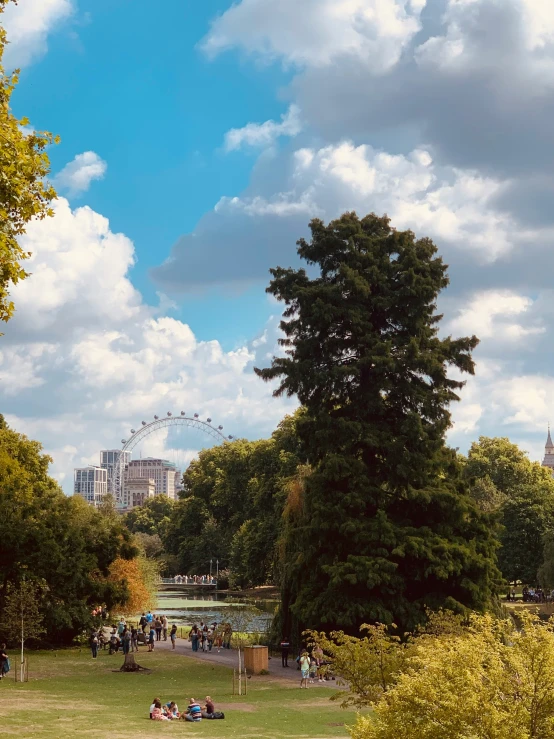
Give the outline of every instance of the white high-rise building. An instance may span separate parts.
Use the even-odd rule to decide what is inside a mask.
[[[78,495],[82,497],[91,504],[97,507],[102,503],[108,491],[107,470],[100,467],[91,466],[84,468],[76,468],[74,471],[74,495]]]
[[[126,466],[131,460],[131,452],[129,451],[122,452],[119,448],[115,450],[102,450],[100,453],[100,467],[107,470],[108,488],[108,492],[113,495],[114,493],[112,485],[113,471],[116,465],[121,460],[123,464],[123,468],[122,472],[124,472]]]
[[[175,464],[163,459],[147,458],[130,461],[127,466],[126,479],[141,478],[153,479],[155,484],[155,495],[164,495],[171,499],[175,499],[175,480],[177,472]]]

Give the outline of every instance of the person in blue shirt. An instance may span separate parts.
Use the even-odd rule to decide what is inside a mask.
[[[146,616],[146,620],[149,625],[153,620],[153,616],[151,612],[149,611]]]
[[[182,714],[182,718],[187,721],[192,721],[196,722],[202,720],[202,710],[200,705],[196,702],[194,698],[190,698],[189,704],[187,708],[186,713]]]

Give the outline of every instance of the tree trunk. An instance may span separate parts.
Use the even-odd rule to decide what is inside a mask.
[[[139,665],[135,660],[134,653],[129,653],[125,655],[125,659],[123,665],[120,667],[120,671],[127,672],[147,671],[150,672],[150,670]]]

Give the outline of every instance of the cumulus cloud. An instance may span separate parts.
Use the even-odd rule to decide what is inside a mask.
[[[107,170],[107,164],[99,155],[92,151],[88,151],[83,153],[76,155],[72,161],[66,164],[64,168],[54,177],[54,183],[57,188],[71,196],[75,196],[80,195],[87,191],[94,180],[102,180]]]
[[[55,217],[30,224],[21,247],[33,252],[29,278],[11,289],[17,312],[13,320],[7,325],[0,349],[0,393],[3,412],[16,429],[41,440],[54,458],[53,474],[71,491],[72,467],[95,462],[98,449],[115,447],[143,419],[167,412],[185,410],[212,417],[232,435],[256,437],[270,433],[285,413],[294,408],[294,401],[284,399],[268,402],[272,391],[253,374],[252,367],[263,347],[270,347],[277,343],[271,337],[276,328],[274,321],[256,342],[225,351],[217,341],[199,341],[186,323],[159,313],[159,309],[146,305],[129,280],[129,272],[134,262],[134,245],[125,235],[112,232],[107,219],[87,207],[72,210],[64,197],[55,202]],[[146,453],[166,451],[171,459],[171,437],[158,439],[156,447],[146,447]],[[204,438],[191,437],[187,459],[205,444]]]
[[[243,147],[264,147],[272,144],[281,136],[295,137],[302,129],[298,106],[292,104],[288,110],[281,118],[281,122],[269,120],[261,124],[255,123],[249,123],[241,128],[234,128],[225,133],[224,147],[227,152],[237,150]]]
[[[73,0],[23,0],[16,5],[10,2],[1,17],[2,26],[6,29],[9,43],[4,55],[3,63],[8,70],[13,68],[26,66],[47,52],[47,40],[50,33],[60,24],[71,16],[74,10]]]
[[[429,152],[418,148],[406,155],[394,155],[363,145],[343,142],[319,148],[302,148],[288,154],[285,164],[278,173],[271,158],[260,162],[251,187],[240,196],[223,197],[213,211],[202,219],[193,233],[178,240],[165,264],[154,270],[153,275],[164,290],[178,292],[195,285],[265,280],[270,266],[295,262],[296,239],[305,234],[310,217],[333,218],[346,210],[387,213],[396,227],[434,238],[447,259],[475,273],[475,264],[481,265],[489,280],[499,265],[520,258],[528,262],[529,249],[553,237],[549,228],[530,228],[496,206],[496,200],[510,182],[482,176],[478,172],[435,165]],[[225,239],[217,238],[218,233],[225,233]]]
[[[207,54],[213,56],[235,47],[242,47],[248,52],[272,59],[280,59],[301,67],[308,66],[326,68],[345,54],[372,64],[375,70],[384,71],[397,62],[403,48],[420,29],[420,13],[425,4],[423,0],[304,0],[300,9],[297,0],[244,0],[232,6],[214,21],[209,33],[201,45]]]

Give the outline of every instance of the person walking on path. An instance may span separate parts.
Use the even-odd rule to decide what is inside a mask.
[[[177,628],[176,624],[173,624],[170,634],[170,638],[172,646],[172,649],[175,650],[176,644],[176,640]]]
[[[155,624],[156,640],[157,642],[161,641],[162,628],[163,628],[162,622],[159,616],[157,616],[154,623]]]
[[[290,648],[290,643],[286,635],[281,642],[280,647],[281,645],[282,667],[284,668],[288,667],[288,659]]]
[[[301,678],[300,687],[308,688],[308,682],[310,666],[310,658],[307,651],[303,651],[300,658],[300,662]]]
[[[168,630],[168,620],[166,616],[162,616],[162,628],[163,640],[167,642]]]

